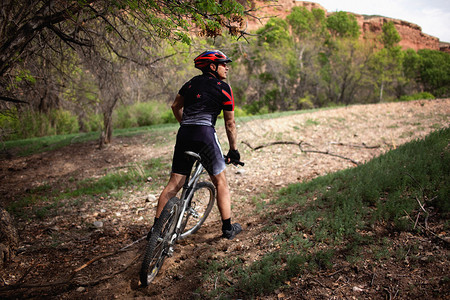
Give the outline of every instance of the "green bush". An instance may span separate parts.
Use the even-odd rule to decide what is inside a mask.
[[[409,101],[418,100],[431,99],[435,99],[435,98],[431,93],[427,92],[420,92],[422,93],[418,93],[411,95],[406,95],[402,96],[397,100],[400,101]]]
[[[299,109],[303,109],[307,110],[308,109],[312,109],[314,108],[314,104],[312,100],[311,101],[311,96],[307,95],[309,96],[307,96],[303,98],[299,98],[297,102],[297,108]]]
[[[98,114],[92,113],[93,114],[89,114],[84,120],[83,118],[83,130],[86,132],[91,132],[98,131],[102,130],[103,126],[103,118],[102,114]]]
[[[170,116],[172,113],[170,109],[167,104],[156,102],[140,102],[127,106],[122,106],[117,108],[114,113],[113,120],[113,124],[114,128],[126,128],[148,126],[158,124],[169,123],[173,123],[175,119]]]
[[[0,120],[0,125],[3,130],[6,131],[5,140],[13,140],[54,135],[76,133],[79,131],[79,126],[77,117],[70,112],[62,109],[53,110],[46,114],[28,110],[20,112],[15,109],[13,109],[4,114],[2,114]]]
[[[58,109],[60,110],[55,110],[50,113],[50,119],[52,120],[54,131],[55,129],[55,134],[58,135],[76,133],[79,131],[79,125],[77,117],[70,112],[66,110]]]
[[[244,106],[244,111],[249,115],[260,115],[269,113],[269,109],[267,105],[262,101],[256,101],[251,104],[245,105]]]
[[[177,123],[177,121],[171,109],[169,109],[162,113],[161,118],[162,116],[163,123]]]

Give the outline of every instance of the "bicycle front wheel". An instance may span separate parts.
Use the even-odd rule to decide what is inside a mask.
[[[193,233],[197,232],[204,222],[213,208],[215,199],[215,188],[213,184],[209,182],[201,182],[196,185],[190,204],[190,207],[188,207],[184,215],[181,230],[182,234],[180,236],[181,240],[182,239]]]
[[[162,266],[166,257],[172,254],[174,241],[174,237],[176,225],[180,208],[180,200],[174,196],[166,204],[158,220],[153,226],[153,231],[145,249],[145,253],[140,272],[140,281],[142,286],[146,286],[155,278]]]

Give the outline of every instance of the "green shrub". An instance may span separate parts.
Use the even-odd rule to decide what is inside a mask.
[[[406,95],[402,96],[397,100],[400,101],[409,101],[418,100],[431,99],[435,99],[435,98],[431,93],[427,92],[420,92],[422,93],[418,93],[411,95]]]
[[[117,108],[114,113],[113,118],[113,124],[114,128],[126,128],[148,126],[157,124],[170,123],[174,123],[175,118],[169,115],[172,114],[171,110],[167,104],[156,102],[140,102],[127,106],[122,106]]]
[[[79,125],[77,117],[70,112],[66,110],[58,109],[60,110],[53,110],[50,114],[50,118],[52,121],[55,133],[54,134],[58,135],[76,133],[79,131]]]
[[[53,110],[46,114],[28,110],[19,112],[15,109],[11,109],[7,114],[2,114],[0,121],[0,125],[8,134],[3,138],[6,140],[13,140],[54,135],[75,133],[79,131],[79,126],[77,117],[70,112],[62,109]]]
[[[307,96],[303,98],[299,98],[297,102],[297,108],[300,109],[312,109],[314,108],[314,104],[312,100],[311,101],[311,96],[307,95],[309,96]]]
[[[91,132],[98,131],[102,130],[103,126],[103,118],[102,114],[90,113],[87,117],[83,119],[83,130],[86,132]]]
[[[245,112],[249,115],[260,115],[269,113],[269,109],[267,105],[262,101],[256,101],[251,104],[245,105],[243,108]]]
[[[177,121],[171,109],[169,109],[167,110],[161,114],[162,119],[163,123],[177,123]]]

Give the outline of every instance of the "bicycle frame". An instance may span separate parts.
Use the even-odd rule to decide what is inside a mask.
[[[161,213],[160,219],[154,224],[156,234],[152,234],[146,247],[145,253],[140,272],[140,278],[142,285],[146,286],[155,278],[163,264],[165,258],[173,255],[175,245],[178,240],[196,232],[202,225],[210,213],[215,201],[216,190],[213,184],[209,182],[199,182],[201,174],[205,173],[200,154],[188,151],[185,154],[195,159],[193,166],[190,170],[185,179],[180,198],[172,197],[166,205]],[[190,217],[195,218],[193,227],[189,222]],[[195,202],[193,199],[196,192],[199,191],[199,197],[195,196]],[[206,206],[204,206],[202,200],[207,200]],[[235,163],[243,165],[242,162],[236,161]],[[200,197],[203,195],[210,195],[206,197]],[[186,227],[188,228],[185,232]]]
[[[179,214],[175,232],[175,235],[170,242],[174,242],[180,236],[181,232],[181,226],[184,214],[193,195],[194,189],[199,180],[200,176],[204,169],[201,163],[201,157],[196,153],[190,151],[186,151],[185,154],[192,156],[196,159],[194,172],[191,177],[191,173],[187,175],[180,198],[183,204]]]

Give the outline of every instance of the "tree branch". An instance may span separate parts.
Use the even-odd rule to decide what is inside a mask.
[[[49,25],[48,28],[54,32],[59,38],[72,48],[74,48],[69,44],[71,43],[78,44],[76,45],[83,46],[92,46],[92,42],[91,44],[90,41],[85,41],[85,42],[71,37],[65,33],[61,31],[53,25]]]
[[[373,149],[380,148],[380,145],[372,146],[368,146],[364,143],[360,144],[362,145],[354,144],[347,144],[340,142],[330,142],[330,144],[335,145],[341,146],[345,146],[349,147],[358,148]]]
[[[4,96],[1,96],[0,94],[0,100],[8,102],[17,103],[29,104],[30,103],[22,100],[20,100]]]
[[[302,144],[307,144],[302,141],[298,142],[284,141],[273,142],[253,147],[247,142],[243,141],[242,143],[248,146],[253,150],[257,150],[268,146],[277,145],[298,145],[300,149],[301,152],[306,153],[316,153],[328,155],[336,157],[347,160],[351,162],[356,165],[359,165],[359,162],[347,157],[332,153],[327,150],[328,151],[309,150],[305,150],[302,148]]]
[[[130,247],[138,243],[146,238],[146,236],[144,236],[139,239],[126,246],[125,246],[120,249],[113,252],[104,254],[93,259],[74,270],[66,279],[59,280],[54,282],[43,283],[29,284],[23,284],[24,277],[28,274],[30,270],[25,273],[16,284],[0,287],[0,291],[5,291],[18,289],[29,288],[40,288],[51,287],[61,285],[68,285],[74,283],[74,279],[77,273],[91,264],[96,261],[100,259],[112,256],[125,251]],[[131,261],[131,262],[121,269],[109,275],[106,275],[96,280],[87,282],[77,282],[78,285],[85,286],[90,286],[95,285],[101,282],[109,279],[127,270],[143,253],[139,253]]]

